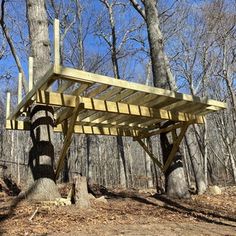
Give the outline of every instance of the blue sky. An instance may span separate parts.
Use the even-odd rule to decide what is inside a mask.
[[[86,5],[86,9],[83,14],[83,25],[85,28],[91,16],[92,19],[89,33],[85,39],[85,58],[87,61],[87,67],[89,67],[89,63],[93,60],[95,56],[105,57],[103,64],[99,68],[98,73],[107,74],[111,76],[113,75],[111,67],[111,63],[109,49],[102,38],[96,36],[93,29],[97,26],[97,19],[102,15],[104,20],[107,19],[107,15],[104,11],[104,8],[98,0],[91,1],[87,0],[82,3],[91,3]],[[28,31],[25,13],[25,7],[24,0],[15,0],[6,2],[6,22],[12,37],[17,48],[16,48],[19,55],[26,75],[28,74],[28,60],[29,46],[27,38],[28,38]],[[145,65],[148,61],[147,53],[140,51],[132,56],[121,58],[119,61],[122,73],[122,77],[125,79],[141,82],[145,82]],[[18,72],[13,58],[10,53],[8,46],[7,48],[8,55],[0,61],[1,76],[8,72],[13,77],[8,80],[1,80],[0,91],[2,98],[7,90],[16,91],[17,77]],[[142,23],[142,19],[132,7],[126,9],[125,13],[119,5],[115,10],[115,20],[117,24],[118,39],[118,43],[120,42],[120,38],[124,33],[121,32],[123,28],[128,28],[134,19],[138,25]],[[148,46],[146,30],[145,25],[140,31],[133,34],[133,37],[141,36],[141,38],[145,39],[145,50],[148,50]],[[178,39],[171,38],[167,45],[167,52],[171,54],[172,47],[175,51],[178,46]],[[131,52],[138,51],[142,45],[131,39],[128,44],[124,47],[132,49]],[[73,38],[69,32],[64,42],[65,48],[65,52],[68,56],[70,49],[68,42],[72,40],[72,43],[77,43],[71,39]],[[188,0],[188,3],[196,7],[207,1],[200,0]],[[171,6],[174,0],[163,1],[167,6]],[[50,38],[53,38],[52,26],[50,24]],[[110,30],[107,23],[107,29],[102,29],[105,33]],[[2,44],[3,43],[2,38],[2,34],[0,38]],[[186,88],[181,91],[188,92]],[[182,83],[183,79],[178,80]],[[127,1],[121,0],[121,1],[125,2]]]

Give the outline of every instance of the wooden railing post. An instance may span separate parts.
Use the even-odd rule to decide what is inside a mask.
[[[29,69],[29,91],[31,91],[33,87],[33,57],[29,57],[29,67],[28,65]]]
[[[10,92],[8,90],[7,94],[6,105],[6,121],[7,119],[8,118],[10,114],[10,110],[11,96]]]
[[[22,73],[19,73],[18,80],[18,104],[21,102],[22,98]]]
[[[54,71],[57,73],[59,73],[60,65],[60,23],[58,19],[55,19],[54,22]]]

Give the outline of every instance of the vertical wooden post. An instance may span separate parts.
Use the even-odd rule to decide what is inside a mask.
[[[6,108],[6,119],[9,117],[10,113],[10,106],[11,100],[10,102],[11,98],[10,92],[7,92]]]
[[[21,102],[22,98],[22,73],[19,73],[18,80],[18,104]]]
[[[31,91],[33,87],[33,57],[29,57],[29,91]]]
[[[55,72],[59,72],[60,66],[60,23],[58,19],[55,19],[54,22],[54,70]]]

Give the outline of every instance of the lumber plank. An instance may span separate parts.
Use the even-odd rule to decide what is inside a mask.
[[[11,114],[10,113],[9,119],[12,120],[16,119],[21,112],[21,110],[24,111],[27,107],[33,103],[33,102],[31,99],[36,93],[39,90],[43,88],[44,89],[48,88],[53,81],[54,81],[54,77],[52,77],[54,68],[52,66],[44,75],[40,77],[38,81],[35,85],[32,90],[27,93],[26,95],[14,110]]]
[[[64,83],[63,83],[57,88],[56,92],[61,93],[63,92],[72,86],[74,83],[70,81],[64,81]]]
[[[182,128],[185,124],[181,122],[182,123],[179,123],[173,124],[165,128],[161,128],[157,130],[150,132],[149,133],[144,135],[140,135],[140,138],[147,138],[158,134],[170,132],[170,131],[175,130],[179,128]],[[187,124],[190,125],[190,123]]]
[[[18,104],[21,102],[22,98],[22,73],[19,73],[18,78]]]
[[[172,150],[171,151],[165,163],[163,168],[163,172],[165,172],[168,168],[173,160],[175,156],[177,151],[178,151],[179,146],[187,130],[187,129],[191,123],[192,122],[188,122],[186,123],[181,127],[181,131],[177,138],[173,144]]]
[[[136,129],[133,128],[129,129],[125,129],[113,127],[102,127],[92,126],[74,125],[74,127],[73,132],[77,134],[99,135],[118,136],[138,137],[140,131]],[[30,130],[30,123],[28,122],[7,120],[7,122],[6,129],[28,131]],[[58,125],[54,127],[54,132],[63,132],[63,129],[61,124]]]
[[[97,98],[103,100],[107,100],[116,95],[122,91],[122,88],[114,87],[113,86],[110,90],[106,90],[104,93],[100,94]]]
[[[76,105],[73,111],[73,113],[69,123],[69,127],[67,129],[64,142],[63,145],[59,158],[59,159],[56,170],[55,174],[55,178],[58,179],[61,170],[62,170],[64,162],[65,157],[72,140],[73,130],[74,132],[74,127],[78,114],[81,109],[80,97],[77,97],[76,100]]]
[[[31,91],[33,87],[34,84],[33,79],[33,57],[29,57],[28,67],[29,69],[28,68],[29,72],[29,91]]]
[[[55,19],[54,22],[54,26],[53,24],[54,28],[54,69],[55,71],[59,71],[60,69],[60,65],[61,61],[60,56],[60,23],[58,19]]]
[[[91,110],[99,112],[117,113],[118,114],[144,117],[155,118],[166,120],[183,121],[195,120],[196,123],[203,123],[204,121],[203,117],[190,114],[186,113],[177,112],[173,112],[161,109],[159,110],[143,106],[122,103],[120,102],[104,101],[102,100],[84,97],[80,97],[81,101],[84,105],[84,110]],[[76,96],[68,95],[45,91],[39,91],[40,96],[37,96],[37,102],[49,105],[58,105],[71,107],[75,107]]]
[[[6,105],[6,118],[7,120],[10,114],[11,104],[11,95],[9,91],[7,92]]]
[[[226,104],[222,102],[217,101],[206,98],[202,98],[195,96],[184,94],[179,93],[174,91],[167,90],[159,88],[151,87],[149,86],[123,80],[116,80],[110,77],[96,74],[75,69],[66,67],[60,67],[60,71],[54,71],[63,78],[76,82],[78,82],[82,80],[84,80],[92,82],[98,82],[102,84],[105,84],[122,88],[129,89],[146,93],[150,93],[166,97],[193,102],[196,103],[204,103],[208,105],[213,106],[224,108],[226,108]]]
[[[141,100],[139,99],[143,99],[143,97],[147,94],[142,92],[137,92],[135,93],[134,93],[127,98],[121,100],[122,102],[132,104],[137,105],[137,102]]]
[[[102,92],[109,88],[109,86],[107,85],[101,84],[103,85],[99,85],[87,94],[86,97],[87,97],[91,98],[96,96]]]

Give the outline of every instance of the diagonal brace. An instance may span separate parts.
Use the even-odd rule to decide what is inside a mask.
[[[186,123],[181,127],[181,131],[179,135],[175,138],[172,149],[165,164],[164,163],[163,172],[167,172],[166,171],[170,165],[174,158],[179,148],[179,146],[187,130],[187,129],[191,123],[192,122],[188,122]]]
[[[65,137],[62,149],[60,155],[56,171],[55,175],[55,179],[57,180],[60,172],[63,167],[65,157],[72,140],[72,135],[74,130],[74,126],[79,112],[83,109],[83,103],[80,102],[80,98],[78,96],[76,99],[76,105],[74,109],[73,110],[72,114],[68,128],[64,127],[65,133]],[[65,125],[67,125],[66,122]]]
[[[155,164],[157,164],[158,167],[162,170],[163,170],[163,166],[157,159],[153,153],[152,153],[141,139],[134,139],[138,141],[138,142],[141,146],[146,152],[150,157]]]

